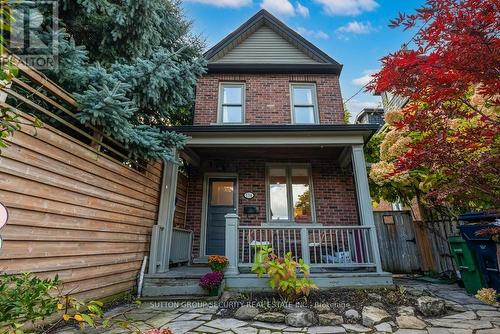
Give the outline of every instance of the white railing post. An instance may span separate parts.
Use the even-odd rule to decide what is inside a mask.
[[[302,258],[304,262],[308,265],[310,265],[310,258],[309,239],[309,232],[307,228],[303,227],[300,232],[301,238],[301,248]]]
[[[238,230],[238,226],[239,216],[233,213],[225,214],[226,223],[225,228],[225,254],[229,261],[229,264],[226,270],[226,274],[231,275],[235,275],[239,274],[238,265],[238,247],[239,241]]]
[[[362,225],[370,227],[370,240],[375,264],[377,272],[382,272],[380,252],[378,244],[377,233],[375,227],[368,180],[367,171],[363,149],[363,145],[354,145],[352,148],[352,156],[353,170],[355,178],[355,185],[357,194],[359,215],[360,215],[360,220]]]

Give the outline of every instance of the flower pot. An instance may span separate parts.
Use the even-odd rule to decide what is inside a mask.
[[[209,296],[218,296],[219,288],[220,287],[217,287],[209,289]]]

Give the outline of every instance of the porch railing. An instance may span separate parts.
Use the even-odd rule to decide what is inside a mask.
[[[172,238],[170,256],[170,262],[174,263],[191,262],[191,255],[192,237],[193,233],[192,231],[174,227],[172,231]]]
[[[300,225],[266,226],[238,226],[238,219],[236,215],[225,218],[229,221],[234,221],[236,226],[236,232],[226,230],[226,234],[233,233],[237,242],[235,243],[231,240],[226,240],[226,253],[231,263],[231,256],[238,267],[249,267],[253,264],[257,251],[265,246],[271,247],[276,255],[281,257],[290,251],[295,259],[301,258],[313,268],[358,268],[377,267],[374,256],[371,229],[375,227],[365,226],[322,226],[314,225],[308,226]],[[226,224],[226,228],[232,229],[231,224]],[[229,253],[233,245],[236,249]]]

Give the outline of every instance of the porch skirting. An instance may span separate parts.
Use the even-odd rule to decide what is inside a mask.
[[[364,272],[354,273],[350,272],[348,273],[311,273],[310,277],[318,287],[323,289],[345,287],[359,288],[368,286],[371,288],[389,286],[393,285],[392,274],[387,272]],[[272,290],[269,286],[267,277],[259,278],[254,274],[225,275],[226,289],[244,292],[247,291],[253,291],[257,288],[261,291]]]

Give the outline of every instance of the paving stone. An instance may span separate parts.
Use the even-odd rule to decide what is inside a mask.
[[[495,311],[498,309],[494,307],[489,305],[483,304],[468,304],[464,306],[468,309],[477,311],[481,310],[490,311]]]
[[[209,314],[214,314],[217,312],[218,308],[218,306],[207,306],[205,307],[192,309],[188,309],[188,312],[196,313]]]
[[[281,313],[277,312],[265,312],[267,313],[262,313],[257,315],[254,319],[257,321],[267,322],[274,323],[283,323],[285,319],[285,315]]]
[[[216,319],[205,323],[205,325],[210,327],[217,328],[223,330],[229,330],[235,328],[246,326],[248,325],[247,322],[238,320],[236,319],[229,318],[225,319]]]
[[[399,328],[404,329],[425,329],[427,326],[427,324],[421,320],[413,316],[399,316],[396,318],[396,322]]]
[[[258,329],[252,327],[246,326],[245,327],[241,327],[232,329],[232,331],[236,333],[237,334],[256,334],[258,333]]]
[[[474,330],[483,329],[487,329],[492,327],[492,324],[490,322],[479,320],[469,320],[447,319],[427,319],[427,321],[436,327],[445,327],[450,328],[469,329]]]
[[[338,326],[313,326],[315,327],[310,327],[307,332],[307,333],[312,334],[339,334],[346,333],[346,329],[342,327]]]
[[[457,312],[465,312],[467,309],[462,305],[458,303],[452,301],[446,300],[445,301],[445,305],[447,309]]]
[[[498,311],[489,311],[479,310],[481,311],[477,311],[477,315],[482,318],[483,317],[491,317],[493,318],[500,317],[500,312]]]
[[[500,318],[496,317],[495,318],[485,317],[481,317],[482,322],[483,321],[487,321],[496,324],[494,325],[498,325],[499,322],[500,324]]]
[[[268,323],[259,321],[255,321],[249,324],[253,327],[254,327],[266,329],[277,330],[282,330],[286,328],[287,327],[285,324],[279,323]]]
[[[214,315],[208,314],[204,314],[199,316],[195,319],[198,320],[203,320],[208,321],[212,320],[212,316]]]
[[[478,334],[500,334],[500,328],[495,328],[491,329],[479,330],[475,333]]]
[[[132,312],[128,312],[124,315],[128,318],[130,318],[139,321],[145,321],[152,318],[152,317],[156,315],[156,313],[150,312],[142,312],[130,311]]]
[[[181,321],[192,320],[202,315],[198,313],[185,313],[183,314],[182,314],[174,320],[177,321]]]
[[[289,332],[303,332],[307,331],[307,327],[300,328],[290,327],[286,327],[284,330],[284,331]]]
[[[271,331],[266,329],[261,329],[260,331],[259,329],[259,334],[271,334]]]
[[[433,327],[429,327],[428,329],[427,327],[428,334],[472,334],[472,330],[464,329],[455,329],[445,328]]]
[[[391,324],[387,322],[385,322],[380,324],[379,324],[375,326],[375,329],[378,331],[376,332],[387,333],[391,333],[393,332]]]
[[[375,307],[371,306],[364,306],[362,312],[362,322],[364,326],[372,327],[373,326],[382,322],[384,322],[390,320],[391,318],[390,314],[386,311],[380,308]]]
[[[217,329],[209,327],[202,325],[204,326],[197,327],[195,331],[205,333],[219,333],[222,331],[219,329]]]
[[[423,330],[409,329],[399,329],[393,334],[426,334],[428,333],[427,330]]]
[[[477,319],[476,313],[472,311],[466,311],[466,312],[455,314],[443,317],[442,319],[455,319],[468,320],[472,320]]]
[[[355,324],[342,324],[342,327],[349,333],[368,333],[372,331],[372,329],[361,325]]]
[[[146,323],[150,325],[155,328],[158,328],[177,318],[181,314],[177,313],[161,313],[146,321]]]
[[[205,322],[201,321],[189,320],[191,321],[186,321],[172,322],[165,326],[162,326],[162,330],[168,327],[173,333],[179,334],[183,334],[192,330],[193,329],[198,327],[204,323]]]

